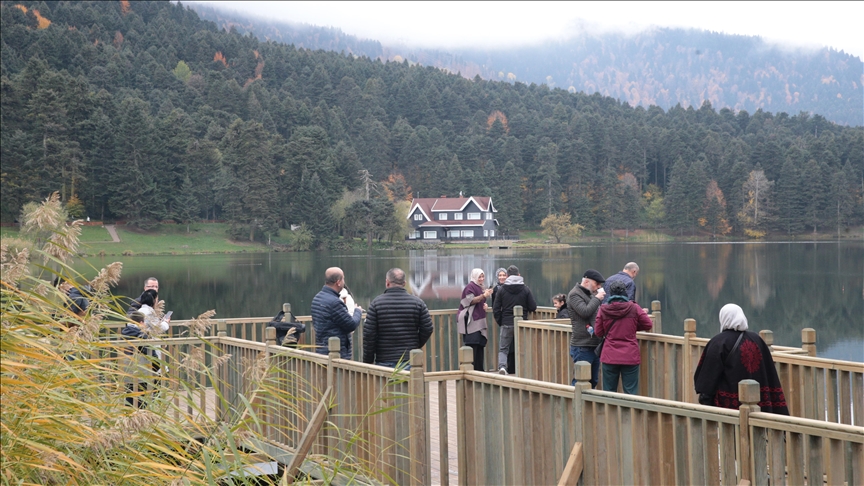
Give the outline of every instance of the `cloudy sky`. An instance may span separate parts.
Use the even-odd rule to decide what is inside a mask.
[[[337,27],[346,33],[387,43],[398,42],[416,46],[446,48],[472,46],[508,46],[567,36],[583,29],[634,32],[652,25],[666,27],[691,27],[733,34],[761,36],[767,40],[794,47],[829,46],[864,58],[864,35],[860,24],[864,14],[864,2],[592,2],[283,2],[245,2],[205,2],[221,8],[282,20]]]

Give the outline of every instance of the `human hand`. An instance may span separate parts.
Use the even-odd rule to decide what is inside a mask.
[[[482,304],[484,305],[484,311],[488,311],[489,307],[487,303]]]
[[[605,289],[601,287],[600,287],[597,292],[596,295],[597,298],[602,301],[605,297],[606,296]]]

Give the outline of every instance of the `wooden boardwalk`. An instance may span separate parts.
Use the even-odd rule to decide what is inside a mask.
[[[427,406],[429,411],[430,451],[431,460],[430,465],[431,484],[442,484],[440,448],[438,393],[438,383],[426,383],[428,400]],[[447,384],[448,456],[449,484],[458,484],[457,433],[456,400],[456,383],[450,380]],[[216,411],[216,396],[213,388],[207,388],[205,398],[206,402],[205,409],[208,416],[215,419]],[[195,403],[199,401],[201,397],[195,396]]]
[[[427,383],[427,392],[429,399],[427,405],[429,413],[430,451],[431,460],[430,465],[431,484],[442,484],[439,425],[438,394],[438,383]],[[454,381],[447,381],[447,408],[448,462],[449,484],[458,484],[457,433],[456,394],[456,385]]]

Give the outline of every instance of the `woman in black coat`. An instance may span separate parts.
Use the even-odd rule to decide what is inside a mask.
[[[758,334],[748,331],[748,321],[741,308],[734,304],[728,304],[720,310],[721,332],[712,338],[705,347],[694,375],[695,389],[699,396],[699,403],[738,410],[740,404],[737,385],[741,380],[750,379],[757,381],[760,386],[760,399],[759,404],[761,411],[789,415],[785,398],[770,350]]]

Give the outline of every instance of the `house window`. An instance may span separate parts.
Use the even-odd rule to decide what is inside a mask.
[[[424,231],[423,234],[423,238],[426,239],[437,239],[437,232],[435,231]]]
[[[454,215],[454,219],[457,220],[462,220],[463,218],[463,214],[461,213],[455,213]]]
[[[489,237],[489,232],[488,230],[484,230],[484,237]]]
[[[460,231],[458,230],[449,230],[447,234],[449,238],[459,238],[460,236]]]
[[[447,220],[448,218],[448,217],[447,213],[439,213],[438,216],[438,220]]]
[[[489,230],[489,235],[490,237],[494,237],[495,235],[495,230]]]
[[[414,220],[417,221],[421,221],[423,220],[423,216],[422,213],[416,213],[414,216]]]
[[[467,219],[470,220],[480,220],[481,218],[481,213],[480,213],[474,212],[476,213],[467,213]]]
[[[411,233],[410,232],[409,237],[411,239],[416,239],[420,238],[420,233],[419,231],[415,231]]]
[[[485,213],[486,215],[486,220],[492,220],[492,213],[490,212]]]
[[[461,232],[461,236],[464,238],[473,238],[474,236],[474,230],[462,230]]]

